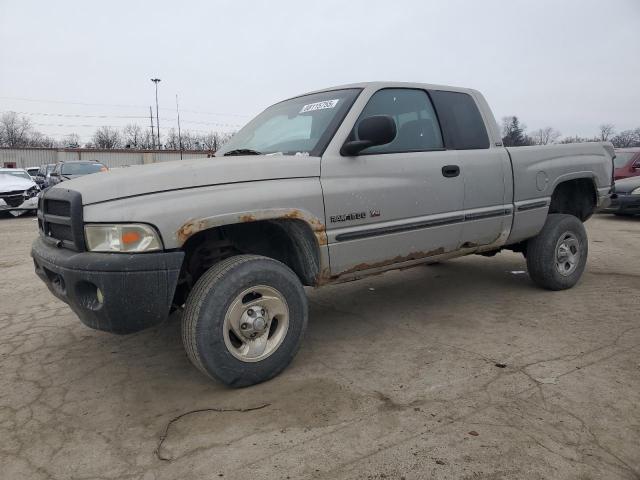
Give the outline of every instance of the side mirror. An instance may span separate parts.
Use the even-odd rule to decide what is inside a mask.
[[[57,177],[60,175],[56,172],[52,172],[48,175]]]
[[[368,147],[387,144],[395,139],[397,132],[396,124],[392,117],[385,115],[376,115],[362,119],[358,126],[358,134],[359,140],[349,141],[345,143],[341,149],[340,154],[347,156],[353,156]]]
[[[635,161],[632,165],[631,167],[635,170],[639,170],[640,168],[640,161]]]

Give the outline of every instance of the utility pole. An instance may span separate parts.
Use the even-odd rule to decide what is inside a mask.
[[[149,106],[150,112],[150,122],[151,130],[152,146],[154,150],[155,148],[155,137],[153,119],[152,108],[153,107]]]
[[[180,156],[180,160],[182,160],[183,158],[182,150],[183,152],[183,147],[181,139],[181,133],[180,120],[179,111],[178,100],[178,96],[176,93],[176,106],[177,116],[178,130],[179,140]]]
[[[159,118],[158,97],[158,83],[162,80],[158,78],[152,78],[151,81],[155,84],[156,106],[156,115],[157,133],[157,137],[158,149],[161,149],[160,136]]]

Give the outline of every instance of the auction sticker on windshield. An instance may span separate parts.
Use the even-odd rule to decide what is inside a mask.
[[[299,113],[303,113],[317,110],[326,109],[331,109],[335,107],[340,99],[333,99],[331,100],[323,101],[305,105],[302,108]]]

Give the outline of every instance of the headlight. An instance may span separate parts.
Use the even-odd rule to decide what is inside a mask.
[[[631,195],[640,195],[640,187],[639,187],[635,189],[631,192]]]
[[[162,246],[159,236],[153,228],[147,225],[141,224],[87,224],[85,227],[85,237],[88,250],[100,252],[145,252],[161,250]]]
[[[37,196],[40,191],[39,187],[36,185],[34,185],[34,186],[25,191],[24,192],[23,194],[25,198],[31,198]]]

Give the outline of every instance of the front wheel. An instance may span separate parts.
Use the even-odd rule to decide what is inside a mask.
[[[585,268],[588,254],[588,241],[584,226],[578,218],[568,214],[550,214],[547,218],[545,225],[539,234],[527,242],[527,265],[530,277],[537,285],[550,290],[561,290],[571,288],[578,282]]]
[[[299,279],[286,265],[270,258],[252,255],[239,255],[224,260],[210,268],[196,283],[186,302],[182,322],[182,337],[187,354],[192,363],[205,374],[230,386],[241,387],[266,381],[281,372],[291,362],[299,347],[307,324],[308,310],[306,295]]]

